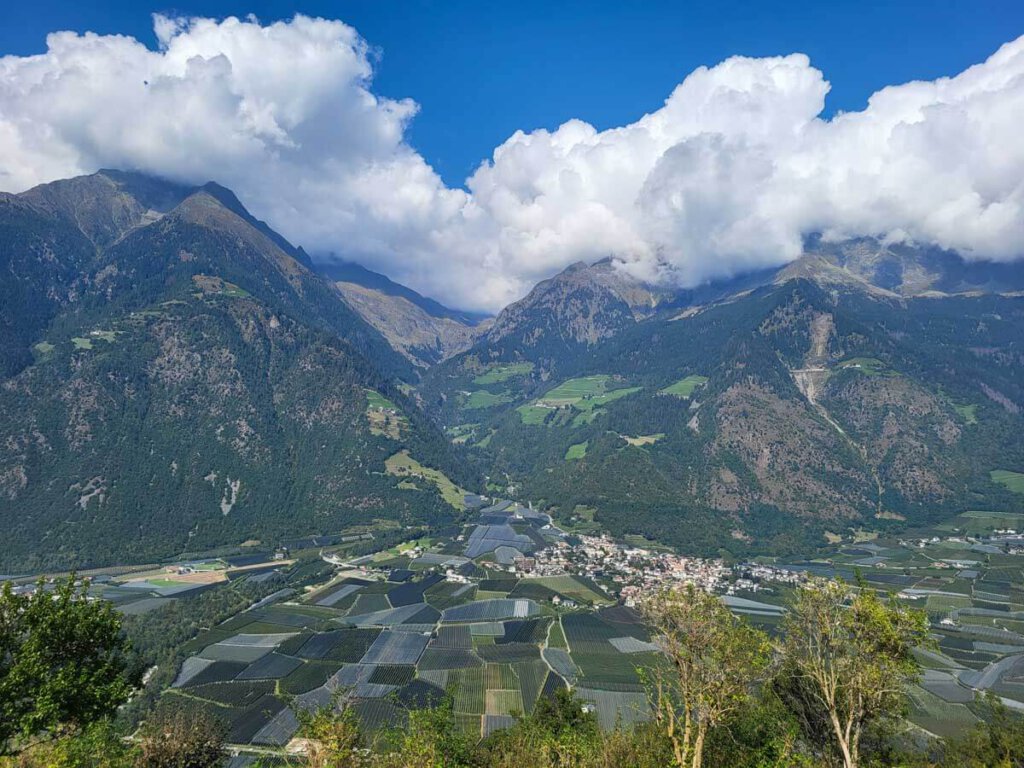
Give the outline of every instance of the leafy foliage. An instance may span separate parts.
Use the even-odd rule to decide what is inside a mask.
[[[701,768],[707,736],[745,706],[770,662],[770,646],[766,636],[732,614],[718,597],[696,589],[692,584],[684,590],[666,590],[649,598],[643,605],[643,613],[651,625],[668,660],[667,670],[655,665],[646,672],[657,720],[671,742],[676,765]]]
[[[66,727],[77,728],[112,714],[127,698],[133,686],[127,675],[127,644],[117,615],[109,603],[88,599],[88,584],[77,586],[72,576],[56,584],[51,593],[41,581],[32,594],[16,595],[10,583],[6,583],[0,593],[0,749],[18,739],[27,739],[44,732],[57,732]]]
[[[809,738],[827,753],[838,753],[845,768],[854,768],[861,763],[860,743],[868,727],[902,714],[906,685],[919,675],[919,666],[910,649],[928,642],[927,621],[924,613],[903,607],[894,599],[883,601],[873,590],[863,589],[850,599],[848,587],[842,581],[817,582],[800,589],[784,623],[784,664],[778,679],[779,690],[801,721]]]

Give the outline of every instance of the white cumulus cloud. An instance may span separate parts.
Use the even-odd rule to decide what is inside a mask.
[[[339,21],[303,17],[262,26],[256,19],[184,19],[156,16],[157,50],[128,37],[54,32],[41,56],[0,58],[0,188],[10,191],[108,166],[134,169],[196,183],[212,179],[232,188],[253,212],[309,251],[347,255],[437,298],[463,308],[495,310],[571,262],[614,255],[634,274],[690,285],[794,259],[810,232],[896,236],[959,250],[967,258],[1009,260],[1024,254],[1024,37],[1007,44],[987,60],[951,78],[893,86],[874,93],[864,111],[821,119],[828,83],[803,54],[759,59],[736,57],[689,74],[657,111],[605,132],[577,119],[550,130],[517,131],[458,189],[450,189],[404,138],[418,107],[413,101],[382,98],[372,91],[373,56],[356,30]]]

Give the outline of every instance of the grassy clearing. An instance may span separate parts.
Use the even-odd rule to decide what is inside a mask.
[[[93,345],[91,339],[80,337],[73,337],[71,340],[76,350],[89,350],[93,349]]]
[[[519,363],[504,365],[500,365],[490,368],[487,372],[476,377],[473,381],[474,384],[483,385],[503,382],[513,378],[526,375],[533,371],[534,365],[530,362]]]
[[[33,348],[37,356],[41,358],[49,355],[55,350],[55,346],[49,342],[43,341],[34,345]]]
[[[604,408],[593,408],[593,409],[579,412],[572,420],[572,426],[575,428],[590,424],[600,415],[606,412]]]
[[[588,446],[588,441],[585,442],[571,445],[566,452],[564,457],[566,461],[582,459],[586,454]]]
[[[474,435],[476,430],[481,425],[478,423],[468,423],[451,427],[446,430],[453,443],[459,444],[464,443],[471,439]]]
[[[467,395],[462,405],[463,410],[472,410],[490,408],[502,404],[512,402],[512,397],[506,392],[493,393],[486,390],[476,390]]]
[[[696,375],[690,375],[659,391],[660,394],[675,396],[684,399],[689,399],[697,388],[706,384],[708,380],[707,377]]]
[[[1001,469],[999,470],[991,470],[990,475],[992,481],[1002,485],[1012,492],[1017,493],[1024,494],[1024,473]]]
[[[385,436],[397,440],[401,438],[403,430],[408,426],[408,422],[392,401],[372,389],[366,389],[367,404],[366,415],[369,423],[371,435]]]
[[[552,412],[551,408],[542,407],[534,405],[525,405],[518,408],[517,410],[520,415],[522,423],[526,425],[542,425],[547,417]]]
[[[654,444],[665,437],[665,433],[657,433],[650,435],[644,435],[633,437],[625,435],[620,435],[621,438],[626,441],[630,446],[641,447]]]
[[[432,544],[434,540],[429,537],[425,537],[412,541],[404,542],[397,545],[396,550],[400,555],[419,547],[423,550],[428,549]]]
[[[218,277],[206,275],[194,275],[192,279],[199,292],[194,295],[199,299],[204,295],[222,295],[231,298],[246,298],[252,295],[235,284],[224,280]]]
[[[232,283],[225,281],[224,284],[223,295],[234,298],[245,298],[250,296],[249,292]]]
[[[464,497],[468,492],[454,484],[443,472],[422,465],[409,454],[408,450],[403,450],[388,458],[385,463],[387,473],[401,478],[415,477],[430,482],[435,485],[445,501],[458,510],[465,510]]]
[[[558,515],[558,521],[561,527],[570,532],[575,533],[592,533],[601,529],[600,523],[595,522],[596,508],[582,505],[576,505],[570,514],[563,515]]]
[[[963,420],[965,424],[972,425],[977,423],[976,412],[978,407],[977,404],[969,404],[965,405],[954,405],[954,408]]]
[[[583,399],[573,405],[574,407],[584,412],[598,410],[602,406],[626,396],[640,391],[642,387],[628,387],[615,390]]]
[[[556,413],[563,417],[560,422],[565,422],[574,410],[576,414],[572,422],[575,427],[588,423],[599,413],[604,405],[639,391],[641,387],[627,387],[613,388],[613,379],[610,375],[601,374],[571,379],[550,390],[535,402],[517,408],[523,424],[536,425],[545,423],[552,412]]]
[[[890,373],[883,362],[875,358],[863,357],[856,357],[839,363],[837,367],[844,369],[851,369],[856,370],[868,376],[877,376]]]
[[[397,410],[397,406],[389,399],[372,389],[365,389],[369,408]]]

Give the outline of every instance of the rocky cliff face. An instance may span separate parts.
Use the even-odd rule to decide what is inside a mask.
[[[426,367],[443,361],[467,349],[486,331],[490,324],[487,319],[474,323],[453,317],[433,314],[404,296],[390,294],[375,288],[341,280],[332,282],[334,287],[349,306],[383,335],[394,348],[420,367]]]
[[[551,279],[540,282],[526,297],[509,306],[499,314],[483,340],[492,347],[517,348],[524,356],[554,354],[578,348],[592,347],[616,335],[624,329],[653,314],[666,294],[642,283],[621,270],[609,259],[594,264],[576,263]]]

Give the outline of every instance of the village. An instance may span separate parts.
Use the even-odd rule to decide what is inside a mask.
[[[634,545],[617,540],[608,534],[568,534],[557,527],[549,516],[512,504],[505,511],[511,524],[540,517],[547,544],[525,554],[512,548],[513,556],[489,565],[492,569],[505,571],[521,579],[574,576],[588,580],[628,606],[634,606],[642,595],[680,584],[689,584],[708,592],[727,595],[772,589],[771,584],[799,584],[807,575],[797,570],[750,563],[728,565],[721,559],[693,557]],[[469,581],[459,568],[449,568],[445,576],[452,581]],[[572,600],[566,600],[562,607],[573,608]]]

